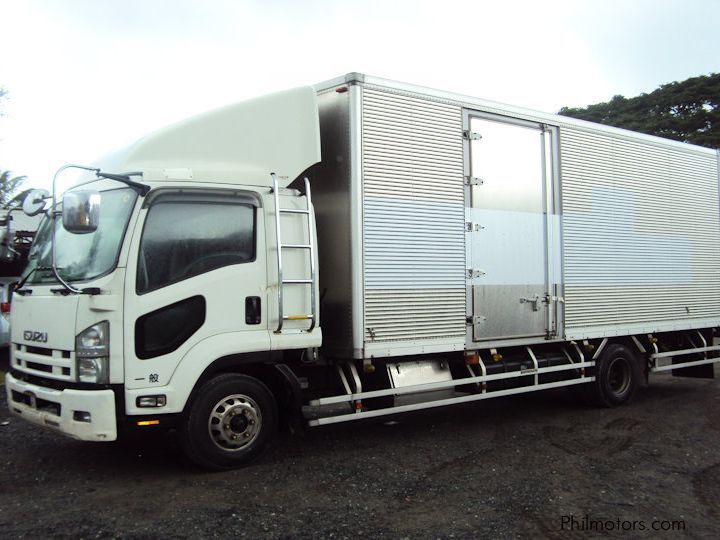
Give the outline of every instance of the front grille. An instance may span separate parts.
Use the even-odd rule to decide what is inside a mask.
[[[35,375],[60,381],[69,382],[75,381],[75,368],[74,355],[71,351],[19,344],[14,344],[13,351],[13,360],[12,364],[13,368],[21,372]]]
[[[53,355],[53,350],[51,349],[32,346],[26,346],[25,348],[28,353],[34,354],[38,354],[52,357]]]
[[[39,363],[34,362],[26,361],[26,365],[28,369],[32,369],[38,371],[42,371],[50,373],[52,373],[53,369],[53,366],[49,365],[37,364]]]

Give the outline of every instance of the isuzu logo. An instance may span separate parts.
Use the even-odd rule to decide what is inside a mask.
[[[25,330],[23,336],[25,341],[39,342],[46,343],[48,338],[47,332],[43,332],[29,331]]]

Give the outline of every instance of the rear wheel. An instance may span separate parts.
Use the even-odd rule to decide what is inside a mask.
[[[189,458],[202,467],[216,470],[227,469],[240,466],[256,458],[273,437],[277,429],[277,406],[270,390],[259,379],[239,374],[223,374],[205,382],[198,392],[185,416],[181,432],[181,439],[184,451]]]
[[[638,360],[629,348],[620,344],[612,344],[607,346],[596,361],[595,370],[595,381],[586,385],[582,385],[584,390],[587,401],[594,405],[605,407],[611,407],[620,405],[629,401],[636,391],[641,375]]]

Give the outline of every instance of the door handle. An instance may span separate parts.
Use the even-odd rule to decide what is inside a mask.
[[[539,311],[539,303],[541,300],[539,295],[535,294],[533,297],[527,298],[520,298],[520,303],[528,303],[532,305],[533,312],[534,311]]]
[[[261,300],[259,296],[248,296],[245,300],[245,320],[246,324],[251,325],[256,325],[261,323]]]

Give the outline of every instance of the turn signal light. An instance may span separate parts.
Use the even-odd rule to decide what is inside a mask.
[[[140,426],[146,426],[159,425],[160,421],[156,419],[157,420],[147,420],[137,421],[137,425]]]

